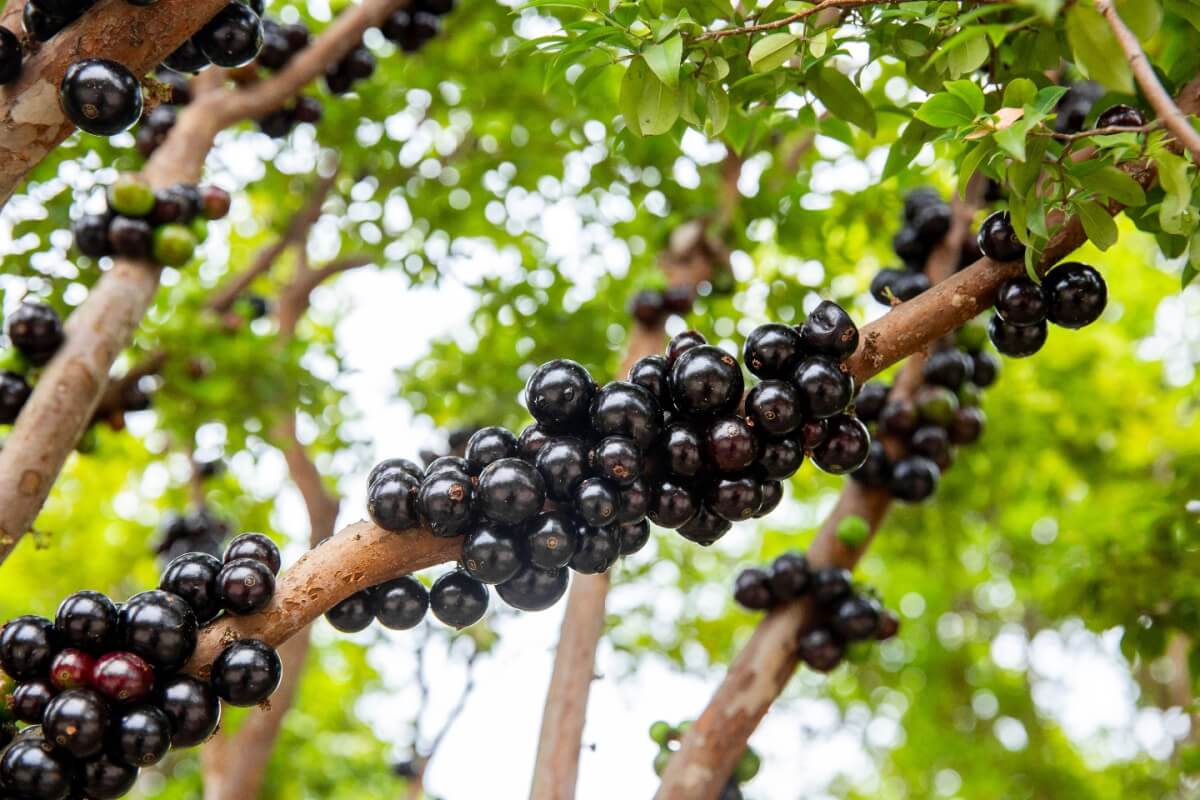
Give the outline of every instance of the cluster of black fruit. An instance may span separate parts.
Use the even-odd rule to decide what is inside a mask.
[[[188,184],[177,184],[155,191],[137,174],[122,174],[106,191],[107,209],[103,214],[84,214],[71,225],[75,246],[83,255],[94,258],[114,255],[134,259],[150,259],[161,265],[179,267],[191,261],[199,241],[207,236],[207,221],[223,218],[229,212],[230,196],[226,191],[214,186],[198,187]]]
[[[221,700],[236,706],[254,706],[268,699],[280,683],[282,667],[275,649],[253,638],[229,643],[215,660],[207,681],[182,672],[197,644],[199,628],[223,614],[246,614],[261,610],[271,597],[280,561],[278,548],[261,534],[243,534],[230,543],[223,562],[205,553],[180,555],[164,570],[159,589],[139,593],[120,605],[94,590],[76,592],[61,602],[54,620],[26,615],[6,623],[0,634],[0,796],[29,800],[106,799],[122,797],[133,787],[140,769],[158,763],[170,748],[193,747],[205,741],[219,725]]]
[[[848,645],[869,640],[885,640],[895,636],[899,627],[899,618],[883,608],[874,596],[865,592],[856,592],[849,571],[836,567],[811,569],[804,554],[789,552],[777,557],[767,568],[748,568],[739,574],[735,583],[734,598],[743,607],[753,610],[768,610],[778,605],[801,598],[810,598],[815,616],[805,627],[798,644],[798,657],[814,670],[828,672],[840,663]]]
[[[255,61],[259,66],[271,72],[276,72],[284,68],[296,55],[309,46],[312,34],[302,22],[284,24],[269,18],[263,18],[263,44]],[[295,124],[303,122],[317,124],[323,116],[323,107],[318,99],[306,95],[298,95],[284,106],[269,113],[258,120],[260,131],[273,138],[283,138],[291,131]],[[363,78],[369,77],[374,69],[374,57],[360,44],[352,52],[356,61],[370,67],[358,73]]]
[[[671,757],[678,748],[680,742],[692,723],[686,721],[674,727],[665,721],[660,720],[651,724],[649,731],[650,738],[660,748],[654,759],[654,771],[660,777],[664,772]],[[761,767],[761,757],[748,746],[739,759],[729,780],[723,788],[717,800],[743,800],[741,785],[753,779],[758,773]]]
[[[41,302],[26,300],[8,318],[6,326],[7,335],[13,350],[6,354],[5,362],[0,370],[0,424],[13,424],[31,394],[30,378],[37,368],[49,362],[65,340],[61,319],[53,308]]]
[[[570,569],[587,574],[606,572],[620,555],[636,552],[648,541],[650,521],[705,546],[716,542],[737,521],[768,514],[782,499],[782,481],[797,472],[807,452],[819,468],[838,475],[851,472],[865,462],[871,445],[867,427],[847,411],[854,394],[854,381],[840,362],[857,348],[859,332],[845,311],[831,301],[820,304],[800,327],[769,323],[750,332],[743,351],[749,372],[763,379],[744,396],[744,378],[739,360],[691,330],[673,337],[664,356],[646,356],[633,366],[627,379],[599,386],[583,366],[565,359],[542,364],[528,379],[525,402],[535,421],[518,436],[499,427],[482,428],[468,440],[464,457],[443,457],[423,469],[404,459],[385,460],[372,471],[368,481],[368,511],[375,524],[400,533],[426,522],[438,536],[464,535],[460,568],[437,579],[429,601],[437,618],[459,627],[481,618],[488,604],[487,584],[496,585],[502,600],[521,610],[549,608],[566,590]],[[356,622],[369,622],[369,597],[355,601]]]
[[[415,0],[407,8],[394,11],[390,14],[381,27],[383,35],[407,53],[418,52],[441,31],[441,18],[450,13],[454,8],[455,0]]]
[[[989,338],[1000,353],[1012,357],[1026,357],[1039,351],[1048,337],[1048,322],[1071,329],[1081,328],[1095,322],[1103,312],[1107,303],[1107,286],[1101,274],[1091,266],[1073,262],[1059,264],[1048,272],[1040,285],[1025,276],[1010,279],[999,287],[994,314],[988,325]],[[1007,212],[997,212],[986,219],[979,231],[979,245],[985,255],[996,261],[1017,261],[1025,258],[1025,245],[1018,239]]]
[[[693,292],[689,286],[673,286],[661,290],[653,289],[642,290],[635,293],[630,302],[629,309],[631,316],[639,323],[645,326],[655,326],[672,314],[684,316],[692,312],[693,302]]]
[[[198,552],[218,557],[223,551],[225,541],[231,530],[230,525],[206,508],[186,514],[178,515],[173,514],[162,524],[160,539],[155,552],[163,562],[168,562],[185,553]]]
[[[942,342],[923,364],[921,385],[909,396],[898,396],[886,383],[875,381],[865,383],[856,401],[856,414],[872,428],[874,437],[868,459],[852,476],[869,487],[887,489],[893,498],[910,503],[923,502],[935,492],[942,473],[953,463],[956,447],[974,444],[983,433],[986,417],[979,405],[983,390],[995,382],[999,369],[999,359],[983,349],[982,334],[973,326],[958,340],[963,346]]]
[[[1058,102],[1055,111],[1054,127],[1057,133],[1071,134],[1080,133],[1085,129],[1086,121],[1096,104],[1106,93],[1102,85],[1093,81],[1080,81],[1071,85]],[[1097,129],[1116,127],[1136,128],[1144,126],[1146,122],[1144,115],[1138,110],[1126,105],[1114,105],[1099,114],[1093,127]]]
[[[160,65],[155,72],[154,78],[161,86],[160,94],[162,101],[141,117],[134,135],[135,147],[144,158],[149,158],[152,154],[164,141],[177,121],[179,109],[190,104],[193,98],[191,80],[186,76]]]
[[[952,209],[943,199],[938,191],[930,187],[923,187],[912,190],[905,196],[901,230],[893,237],[893,249],[903,262],[903,267],[882,269],[875,275],[870,287],[871,294],[879,302],[889,306],[895,301],[904,302],[913,298],[930,288],[930,280],[925,272],[930,255],[947,234],[953,221]],[[958,268],[975,263],[981,254],[973,237],[967,237],[959,257]]]

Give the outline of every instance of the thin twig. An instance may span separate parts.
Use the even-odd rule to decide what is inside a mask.
[[[771,22],[711,31],[696,36],[693,41],[715,40],[732,36],[748,35],[783,28],[815,14],[832,9],[851,9],[871,5],[888,5],[902,3],[910,0],[823,0],[818,5],[792,14],[786,17]]]

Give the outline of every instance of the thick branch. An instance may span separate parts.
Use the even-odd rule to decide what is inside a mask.
[[[1111,0],[1096,0],[1095,6],[1105,18],[1129,63],[1134,77],[1146,98],[1166,127],[1184,147],[1191,152],[1196,161],[1200,163],[1200,135],[1180,108],[1163,87],[1136,36],[1122,20]]]
[[[374,259],[367,255],[357,255],[333,260],[315,269],[307,268],[305,259],[301,261],[301,268],[294,279],[280,294],[277,314],[280,331],[293,332],[301,317],[308,310],[311,293],[323,282],[336,275],[374,263]]]

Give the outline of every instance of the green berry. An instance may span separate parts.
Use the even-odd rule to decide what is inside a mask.
[[[113,184],[108,187],[107,194],[109,208],[116,213],[129,217],[140,218],[149,214],[155,206],[155,196],[151,187],[140,176],[132,174],[124,174],[119,176]]]
[[[168,224],[159,227],[154,231],[153,254],[154,260],[158,263],[166,266],[179,267],[189,262],[194,254],[197,242],[195,237],[187,226],[176,224]]]
[[[842,519],[838,524],[836,530],[836,537],[845,545],[852,548],[859,548],[865,543],[870,535],[870,526],[862,516],[852,515]]]
[[[29,371],[32,365],[24,354],[14,348],[2,351],[0,351],[0,370],[12,372],[24,375]]]
[[[651,725],[649,730],[650,738],[656,743],[664,747],[669,740],[673,731],[670,725],[666,722],[661,720],[655,722]]]
[[[78,453],[85,455],[94,453],[98,445],[98,437],[94,428],[88,428],[80,438],[75,448]]]
[[[925,385],[919,391],[915,399],[919,416],[924,421],[938,425],[947,426],[951,424],[959,405],[957,396],[949,389],[939,386]]]
[[[966,381],[959,389],[957,393],[958,400],[961,407],[975,407],[979,406],[982,400],[982,390],[974,384]]]
[[[208,234],[208,226],[209,220],[202,217],[197,217],[190,223],[190,229],[198,243],[206,241]]]
[[[654,762],[654,769],[656,774],[661,776],[665,770],[671,756],[672,752],[663,748],[655,757]]]
[[[973,353],[983,349],[988,342],[987,323],[981,318],[975,318],[969,322],[957,332],[956,338],[958,346],[967,351]]]
[[[743,753],[734,771],[734,780],[738,783],[744,783],[749,781],[755,777],[759,771],[761,764],[761,759],[752,749],[747,748]]]

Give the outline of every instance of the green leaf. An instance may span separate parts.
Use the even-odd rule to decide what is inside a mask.
[[[639,57],[631,61],[622,79],[618,101],[618,107],[629,130],[637,136],[642,136],[638,115],[638,107],[641,95],[647,76],[653,77],[644,61]]]
[[[974,82],[967,80],[948,81],[945,85],[948,91],[965,102],[972,111],[975,117],[982,114],[985,108],[985,98],[983,92]]]
[[[1017,0],[1018,5],[1030,8],[1034,10],[1046,21],[1053,21],[1058,14],[1062,6],[1063,0]]]
[[[748,56],[752,71],[758,73],[769,72],[781,66],[797,52],[799,41],[795,35],[788,33],[774,33],[766,36],[756,41],[750,50]]]
[[[1142,42],[1147,41],[1155,35],[1161,26],[1163,15],[1163,10],[1159,0],[1116,0],[1115,7],[1120,17]]]
[[[938,134],[937,130],[918,120],[914,120],[905,127],[903,132],[891,147],[880,180],[886,180],[907,168],[925,144],[933,140]]]
[[[1088,237],[1092,244],[1102,251],[1109,249],[1118,240],[1118,229],[1115,220],[1100,204],[1094,201],[1085,201],[1077,205],[1076,209]]]
[[[1032,80],[1025,78],[1016,78],[1005,87],[1002,104],[1004,107],[1015,108],[1021,108],[1034,103],[1037,97],[1037,87]]]
[[[1139,183],[1126,173],[1112,166],[1106,166],[1083,179],[1084,188],[1113,199],[1126,206],[1140,206],[1145,204],[1146,200],[1145,191]]]
[[[954,128],[971,124],[975,118],[972,108],[961,98],[948,92],[931,95],[915,113],[916,118],[927,124],[937,128]]]
[[[820,69],[810,82],[810,89],[831,113],[859,127],[873,135],[876,131],[876,117],[874,108],[849,77],[833,67],[825,67]]]
[[[710,138],[714,138],[720,135],[725,129],[729,119],[730,101],[727,92],[717,83],[707,85],[706,101],[707,119],[705,125],[705,133]]]
[[[966,187],[985,159],[991,154],[992,150],[986,140],[972,144],[961,159],[958,170],[958,189],[960,196],[965,197]]]
[[[654,44],[642,50],[642,56],[649,68],[664,84],[673,89],[678,88],[680,66],[682,61],[683,49],[683,39],[676,33],[660,44]]]
[[[679,118],[681,111],[681,95],[669,87],[654,74],[642,58],[638,57],[631,62],[622,80],[619,102],[619,107],[631,131],[638,135],[657,135],[667,132]]]
[[[1181,278],[1181,288],[1187,288],[1200,274],[1200,229],[1192,235],[1189,246],[1189,257],[1184,266]]]
[[[1164,149],[1153,154],[1158,170],[1159,181],[1165,193],[1159,213],[1159,217],[1162,230],[1168,233],[1179,235],[1189,235],[1196,223],[1196,210],[1191,207],[1192,191],[1191,181],[1186,160]]]
[[[1092,6],[1077,4],[1068,10],[1065,25],[1069,42],[1077,65],[1086,76],[1101,83],[1110,89],[1125,94],[1132,94],[1134,90],[1133,78],[1127,61],[1122,55],[1122,51],[1104,18]]]
[[[947,67],[952,75],[959,76],[971,73],[987,62],[991,52],[987,39],[982,36],[978,36],[963,41],[949,51],[947,58]]]

